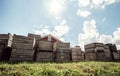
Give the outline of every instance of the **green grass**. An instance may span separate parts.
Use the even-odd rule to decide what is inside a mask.
[[[14,63],[0,62],[0,76],[120,76],[120,62],[76,62],[70,63],[72,62],[68,63],[48,63],[32,62],[33,63],[28,62]]]

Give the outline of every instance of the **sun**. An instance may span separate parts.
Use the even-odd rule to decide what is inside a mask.
[[[59,1],[61,0],[50,0],[48,4],[48,11],[52,14],[56,16],[60,15],[63,9],[64,9],[63,4]]]

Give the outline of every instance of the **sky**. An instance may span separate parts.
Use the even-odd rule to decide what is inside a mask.
[[[116,44],[118,49],[120,49],[120,0],[0,0],[0,33],[3,34],[12,33],[10,34],[26,35],[29,33],[38,34],[42,36],[49,34],[51,34],[63,41],[72,43],[71,44],[71,46],[75,46],[78,45],[83,49],[85,44],[96,42],[101,42],[105,44],[108,43],[112,43]]]

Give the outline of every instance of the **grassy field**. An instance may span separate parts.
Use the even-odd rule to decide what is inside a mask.
[[[72,62],[68,63],[48,63],[32,62],[33,63],[28,62],[14,63],[0,62],[0,76],[120,76],[120,62],[76,62],[70,63]]]

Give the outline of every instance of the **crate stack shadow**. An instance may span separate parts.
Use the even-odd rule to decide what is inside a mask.
[[[35,40],[31,38],[24,36],[14,34],[13,39],[12,47],[12,51],[10,59],[10,61],[33,61],[33,57],[34,53],[35,49],[34,51]]]
[[[11,46],[12,42],[12,38],[13,39],[11,34],[9,33],[7,34],[0,34],[0,61],[8,61],[10,57],[12,49]]]

